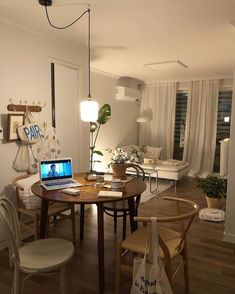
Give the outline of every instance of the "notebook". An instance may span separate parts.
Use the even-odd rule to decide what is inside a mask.
[[[61,159],[56,159],[42,160],[40,163],[40,174],[41,186],[45,188],[47,190],[54,190],[67,188],[74,187],[82,186],[81,184],[74,179],[73,178],[72,159],[70,158],[59,158]]]

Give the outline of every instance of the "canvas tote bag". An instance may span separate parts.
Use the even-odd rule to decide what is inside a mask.
[[[133,282],[131,290],[131,294],[173,294],[171,289],[170,284],[166,275],[164,267],[161,262],[160,255],[160,251],[158,235],[157,222],[157,218],[151,218],[151,223],[147,245],[147,248],[149,248],[149,254],[145,253],[143,258],[136,257],[134,260],[133,271]]]
[[[44,136],[43,128],[41,123],[40,122],[36,122],[33,116],[29,110],[27,109],[25,113],[24,120],[24,125],[18,127],[17,130],[19,137],[23,143],[28,144],[34,144],[40,141]]]

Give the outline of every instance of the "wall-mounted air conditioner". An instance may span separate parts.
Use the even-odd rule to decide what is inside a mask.
[[[116,100],[118,100],[130,102],[139,102],[140,98],[140,91],[132,88],[121,86],[117,86],[116,89]]]

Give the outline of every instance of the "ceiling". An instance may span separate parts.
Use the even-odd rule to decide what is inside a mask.
[[[91,5],[91,32],[92,60],[91,67],[118,76],[127,76],[143,80],[149,84],[160,80],[184,80],[208,78],[224,78],[232,76],[232,67],[235,62],[235,29],[231,23],[235,18],[235,0],[87,0]],[[8,1],[0,0],[0,16],[2,21],[13,23],[55,39],[59,39],[70,43],[75,46],[87,47],[87,20],[86,16],[70,28],[65,30],[57,30],[50,28],[47,22],[44,7],[40,6],[37,0],[14,0]],[[64,25],[72,21],[88,7],[83,5],[72,5],[83,1],[75,0],[54,0],[54,5],[48,10],[52,20],[56,25]],[[174,62],[172,67],[168,62],[166,67],[162,66],[154,66],[154,70],[144,65],[154,63],[178,60],[188,67],[175,66],[179,63]]]

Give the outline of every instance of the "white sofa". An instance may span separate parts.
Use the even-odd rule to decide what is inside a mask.
[[[160,156],[162,148],[163,147],[158,147],[146,146],[146,150],[141,150],[140,146],[134,145],[127,145],[129,146],[119,147],[128,153],[135,149],[139,150],[139,152],[143,152],[143,163],[139,165],[144,169],[147,174],[151,175],[151,177],[156,177],[164,179],[173,180],[175,184],[175,188],[176,190],[177,181],[178,181],[189,173],[189,164],[181,161],[171,159],[167,160],[160,160]]]

